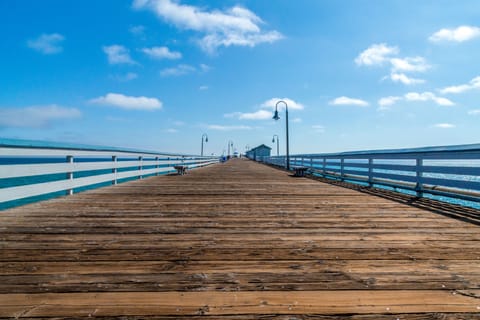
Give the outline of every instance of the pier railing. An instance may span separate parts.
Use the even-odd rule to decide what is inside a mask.
[[[306,167],[311,174],[327,178],[358,183],[368,186],[378,186],[409,191],[420,197],[426,194],[479,202],[480,198],[480,144],[472,145],[392,150],[350,152],[331,154],[303,154],[290,156],[290,167],[300,166]],[[278,157],[265,157],[256,159],[277,166],[285,166],[287,159],[283,156]]]
[[[58,146],[39,143],[12,143],[0,140],[0,203],[26,198],[55,193],[69,194],[91,188],[115,184],[134,179],[141,179],[148,176],[163,174],[176,171],[174,167],[180,165],[190,169],[209,165],[219,161],[218,157],[204,157],[188,155],[157,153],[109,148]]]

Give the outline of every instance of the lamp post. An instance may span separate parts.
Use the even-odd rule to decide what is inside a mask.
[[[288,106],[286,102],[282,100],[281,100],[277,102],[275,106],[275,112],[273,118],[275,120],[279,120],[280,118],[278,114],[278,104],[282,103],[285,104],[286,112],[286,169],[289,170],[290,170],[290,165],[289,146],[289,136],[288,117]]]
[[[230,157],[230,147],[232,147],[232,152],[233,150],[233,141],[229,140],[228,143],[228,157]]]
[[[275,136],[277,139],[276,138],[277,145],[277,156],[279,156],[279,139],[278,135],[275,134],[274,136],[273,134],[272,143],[275,143]]]
[[[201,156],[205,155],[204,154],[204,142],[207,142],[208,144],[208,135],[204,133],[202,136],[201,151]]]

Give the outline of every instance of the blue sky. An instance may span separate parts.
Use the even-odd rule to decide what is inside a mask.
[[[285,112],[280,110],[281,121],[272,120],[274,103],[280,99],[286,100],[289,107],[291,153],[318,153],[354,150],[478,143],[480,112],[480,2],[476,0],[447,1],[371,0],[215,0],[89,0],[75,1],[53,0],[2,0],[0,4],[1,37],[0,64],[0,137],[42,140],[137,148],[170,152],[199,153],[202,133],[210,136],[204,152],[221,154],[230,139],[238,151],[264,143],[275,148],[271,141],[274,134],[280,135],[280,153],[285,151]]]

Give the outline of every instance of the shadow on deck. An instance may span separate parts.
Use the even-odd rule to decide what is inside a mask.
[[[447,217],[452,215],[478,224],[478,213],[473,210],[424,200],[412,201],[410,197],[356,187],[347,188],[306,178],[291,178],[287,173],[246,160],[235,159],[226,163],[191,171],[187,175],[154,177],[4,211],[0,215],[0,317],[102,317],[123,316],[162,319],[202,317],[217,319],[480,319],[480,228],[474,224]]]

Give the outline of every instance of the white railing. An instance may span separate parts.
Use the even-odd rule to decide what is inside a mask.
[[[351,152],[332,154],[303,154],[290,156],[290,168],[306,167],[311,174],[338,180],[359,183],[369,186],[383,186],[412,191],[419,197],[427,194],[480,202],[480,144],[473,145],[390,150]],[[274,165],[284,167],[287,159],[283,156],[278,157],[264,157],[258,160]]]
[[[129,179],[141,179],[147,176],[163,174],[176,171],[174,167],[182,165],[190,169],[206,166],[220,161],[215,157],[204,157],[188,155],[147,152],[122,149],[65,145],[56,145],[41,143],[29,143],[7,140],[0,140],[0,203],[58,192],[72,194],[82,188],[103,184],[116,184]]]

